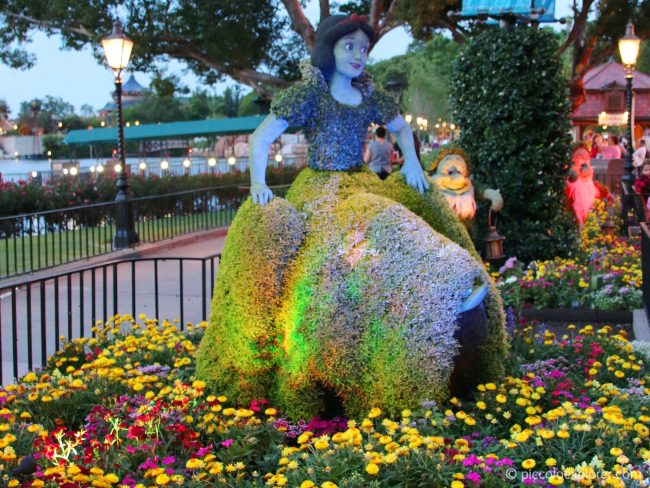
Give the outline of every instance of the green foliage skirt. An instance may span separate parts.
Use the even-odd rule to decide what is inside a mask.
[[[335,395],[349,417],[359,417],[375,405],[393,413],[428,400],[442,401],[449,393],[449,382],[459,345],[454,338],[457,313],[468,291],[478,282],[489,283],[490,291],[485,303],[489,321],[488,338],[480,349],[476,377],[483,381],[501,375],[507,349],[502,302],[466,232],[437,189],[421,195],[406,184],[401,174],[395,174],[382,182],[371,172],[328,172],[304,169],[284,199],[276,198],[264,207],[253,205],[250,199],[241,207],[230,228],[222,256],[213,299],[210,323],[198,353],[197,376],[207,382],[210,388],[241,404],[265,397],[293,418],[306,418],[321,413],[325,402]]]

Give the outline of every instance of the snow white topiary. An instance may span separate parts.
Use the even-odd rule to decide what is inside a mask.
[[[293,417],[307,417],[321,413],[329,404],[339,402],[347,415],[360,416],[376,404],[393,413],[426,400],[443,400],[452,388],[501,375],[506,349],[502,304],[466,232],[437,189],[430,189],[413,150],[412,133],[389,96],[374,90],[370,78],[364,72],[370,35],[362,17],[332,16],[318,28],[314,64],[304,67],[303,83],[287,90],[274,99],[271,114],[255,132],[251,145],[251,198],[238,214],[230,230],[216,284],[211,321],[198,353],[197,375],[216,391],[224,392],[240,403],[264,396]],[[283,200],[274,198],[264,181],[268,147],[289,126],[302,126],[310,146],[309,169],[303,170]],[[400,174],[393,174],[384,182],[361,166],[366,129],[370,123],[386,124],[395,134],[407,159]],[[329,59],[322,45],[328,45],[333,57]]]

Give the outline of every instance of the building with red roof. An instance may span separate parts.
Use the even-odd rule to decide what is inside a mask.
[[[611,59],[609,61],[593,68],[584,76],[584,86],[586,93],[586,101],[571,114],[571,119],[574,131],[574,139],[581,140],[586,129],[604,125],[615,126],[627,126],[626,100],[626,71],[624,66]],[[634,70],[633,87],[635,93],[633,113],[634,117],[634,137],[638,140],[650,126],[650,75]]]

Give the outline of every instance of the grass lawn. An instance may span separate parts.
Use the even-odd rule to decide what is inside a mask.
[[[113,250],[112,243],[116,225],[112,224],[58,232],[45,235],[34,235],[0,240],[0,279],[34,271],[111,252]],[[234,215],[234,210],[221,210],[213,212],[190,215],[169,217],[138,221],[135,225],[141,243],[158,241],[201,230],[229,225]]]

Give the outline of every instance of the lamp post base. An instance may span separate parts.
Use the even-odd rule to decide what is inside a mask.
[[[117,231],[114,238],[114,247],[117,249],[121,249],[131,247],[133,247],[139,243],[139,238],[138,234],[134,231],[129,232],[125,230],[123,231]]]
[[[139,237],[135,229],[134,221],[130,203],[125,194],[118,194],[116,222],[116,230],[114,238],[114,247],[117,249],[121,249],[134,246],[139,243]]]

